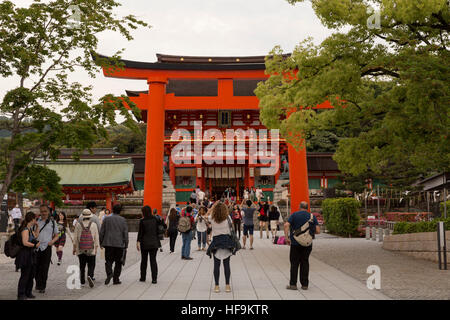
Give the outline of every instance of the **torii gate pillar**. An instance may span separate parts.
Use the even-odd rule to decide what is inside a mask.
[[[162,200],[163,178],[163,174],[164,138],[165,108],[165,90],[167,79],[148,79],[149,89],[149,101],[147,113],[146,153],[145,162],[144,204],[149,206],[153,209],[157,209],[160,216],[162,213]]]
[[[290,202],[291,214],[299,210],[299,206],[302,201],[306,201],[308,204],[308,209],[310,210],[309,188],[308,185],[308,175],[307,162],[305,141],[303,140],[304,146],[297,152],[292,145],[288,144],[288,148],[290,185],[290,195],[291,193]]]

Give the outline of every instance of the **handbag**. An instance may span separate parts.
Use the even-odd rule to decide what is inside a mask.
[[[238,239],[234,230],[232,226],[231,219],[228,217],[227,219],[230,230],[230,236],[234,245],[234,250],[233,254],[240,250],[241,249],[241,245],[239,239]]]

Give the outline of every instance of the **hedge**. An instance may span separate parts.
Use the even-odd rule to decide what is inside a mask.
[[[444,202],[441,202],[440,205],[440,209],[441,215],[443,218],[444,214]],[[447,211],[447,216],[449,216],[450,208],[450,201],[449,199],[446,203]]]
[[[360,221],[360,217],[359,212],[360,202],[352,198],[331,198],[329,199],[325,199],[322,203],[322,214],[328,231],[333,234],[347,236],[359,236],[358,228]]]
[[[431,221],[415,222],[399,222],[394,225],[394,230],[393,234],[405,234],[409,233],[430,232],[437,232],[437,221],[444,221],[445,230],[450,230],[450,218],[445,219],[441,219],[436,219]]]

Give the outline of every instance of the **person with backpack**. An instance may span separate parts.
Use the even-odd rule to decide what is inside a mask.
[[[259,212],[258,217],[259,223],[260,237],[262,240],[263,234],[263,230],[266,230],[267,240],[269,237],[269,233],[268,226],[267,221],[268,223],[268,217],[269,205],[265,202],[263,201],[259,203]]]
[[[17,242],[20,247],[20,250],[17,255],[16,260],[20,268],[21,272],[20,278],[18,284],[18,292],[17,299],[20,300],[32,299],[36,297],[32,293],[33,285],[33,281],[36,269],[36,249],[40,248],[40,243],[37,239],[39,235],[39,229],[35,228],[37,224],[37,216],[32,212],[28,212],[25,216],[25,218],[19,227],[17,235]]]
[[[194,260],[190,255],[192,237],[192,233],[194,225],[193,209],[191,206],[187,206],[186,208],[182,210],[180,218],[178,224],[178,230],[182,235],[182,247],[181,258],[184,260]]]
[[[152,209],[148,206],[144,206],[142,209],[143,219],[140,220],[139,225],[139,229],[137,239],[137,251],[141,252],[140,281],[146,282],[147,265],[148,259],[150,259],[151,275],[153,284],[157,284],[157,278],[158,270],[156,257],[158,250],[161,246],[159,226],[162,225],[162,221],[152,214]]]
[[[293,290],[297,290],[297,282],[300,266],[300,279],[301,287],[304,291],[308,289],[309,281],[309,256],[312,250],[312,242],[314,235],[320,233],[320,228],[317,219],[312,213],[308,212],[308,202],[302,201],[300,205],[300,210],[292,214],[284,226],[284,231],[286,242],[290,247],[290,282],[286,289]],[[290,230],[290,236],[288,234]]]
[[[275,205],[272,205],[271,209],[270,207],[269,218],[269,222],[272,235],[272,241],[275,237],[277,232],[279,219],[280,219],[280,213]]]
[[[99,236],[97,227],[93,219],[93,213],[88,209],[84,209],[81,216],[79,217],[78,222],[75,226],[73,246],[73,254],[78,256],[80,268],[80,279],[81,285],[85,285],[86,267],[88,267],[87,276],[88,283],[91,288],[94,287],[94,274],[96,262],[96,254],[99,247]]]
[[[249,235],[250,238],[250,249],[253,250],[253,243],[254,223],[253,219],[256,209],[251,205],[253,204],[251,200],[246,200],[247,207],[242,210],[243,214],[243,245],[242,249],[246,249],[246,240]],[[243,201],[242,204],[243,206]]]
[[[170,253],[173,253],[175,248],[176,239],[178,235],[178,223],[180,216],[179,216],[177,211],[175,208],[171,208],[168,215],[167,220],[168,229],[167,232],[169,239]]]
[[[39,293],[45,293],[49,269],[51,261],[52,251],[52,247],[59,238],[59,230],[57,225],[53,219],[49,215],[49,209],[47,205],[43,204],[40,207],[40,216],[37,220],[36,228],[38,228],[39,234],[37,239],[40,243],[36,256],[36,273],[35,278],[36,282],[35,286]]]
[[[121,217],[120,214],[122,210],[122,204],[116,204],[113,208],[113,214],[107,218],[103,220],[100,232],[100,243],[102,248],[105,248],[105,266],[107,277],[105,281],[105,285],[108,285],[113,278],[113,285],[117,285],[121,284],[120,277],[123,263],[124,255],[128,246],[128,226],[125,218]],[[114,263],[114,272],[112,267]]]

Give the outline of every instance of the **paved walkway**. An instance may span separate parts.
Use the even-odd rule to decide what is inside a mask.
[[[254,250],[242,250],[231,258],[231,279],[232,293],[224,293],[224,277],[222,268],[220,283],[222,293],[214,293],[213,268],[213,261],[203,252],[195,251],[197,247],[196,240],[192,242],[192,256],[194,260],[189,261],[181,260],[180,254],[181,242],[181,237],[178,238],[175,253],[169,254],[168,243],[163,246],[165,252],[157,254],[159,272],[157,284],[152,284],[148,279],[146,283],[139,282],[140,262],[135,263],[123,271],[121,278],[122,285],[106,285],[101,284],[94,288],[88,293],[80,297],[81,300],[111,300],[115,299],[126,300],[145,300],[149,299],[170,300],[174,299],[189,300],[253,300],[257,299],[270,300],[308,300],[343,299],[347,300],[362,299],[374,300],[390,298],[375,290],[366,289],[365,281],[359,281],[328,265],[315,258],[311,257],[310,262],[310,286],[308,291],[299,290],[292,291],[285,288],[289,280],[289,246],[273,245],[269,239],[258,239],[259,235],[255,239]],[[147,278],[151,278],[148,273]]]

